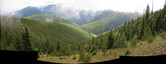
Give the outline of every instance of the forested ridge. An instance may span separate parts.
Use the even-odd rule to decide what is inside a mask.
[[[79,42],[79,44],[75,44],[74,46],[76,50],[74,51],[78,51],[82,50],[80,51],[83,53],[79,54],[88,57],[90,57],[97,54],[96,53],[100,50],[102,50],[103,53],[106,53],[107,49],[127,48],[130,46],[134,47],[137,44],[142,41],[147,41],[149,43],[153,42],[154,39],[155,41],[155,36],[158,35],[159,35],[164,39],[166,39],[166,5],[164,5],[164,8],[157,11],[153,12],[149,10],[149,6],[147,5],[146,11],[144,15],[143,13],[143,16],[141,16],[135,19],[129,21],[114,29],[111,29],[109,32],[102,34],[95,38],[92,38],[92,39]],[[126,49],[128,50],[125,53],[127,56],[130,52],[130,50]],[[86,62],[87,59],[84,58],[83,62],[84,61]],[[90,53],[90,56],[89,55]]]

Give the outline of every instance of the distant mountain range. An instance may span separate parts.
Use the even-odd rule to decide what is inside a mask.
[[[22,9],[16,12],[15,12],[14,16],[21,17],[25,17],[38,14],[43,14],[43,11],[40,9],[36,7],[29,6],[27,7]]]
[[[40,8],[36,7],[29,6],[20,10],[15,12],[14,16],[21,17],[25,17],[34,15],[39,14],[47,14],[57,16],[61,16],[66,17],[73,20],[74,21],[78,24],[81,25],[86,24],[84,22],[91,18],[95,16],[95,13],[92,11],[77,10],[70,8],[64,8],[60,6],[62,5],[48,5],[48,6]]]
[[[92,33],[96,34],[100,34],[104,32],[110,30],[108,29],[117,27],[122,24],[126,21],[136,18],[139,15],[135,13],[130,13],[120,12],[109,10],[102,10],[94,12],[95,11],[90,11],[80,10],[72,8],[65,8],[61,5],[55,4],[54,5],[50,5],[43,7],[35,7],[29,6],[24,8],[20,10],[15,12],[14,16],[21,17],[25,17],[31,19],[43,21],[57,21],[67,23],[78,27],[78,26],[83,28],[85,30]],[[99,31],[99,26],[104,26],[100,29]]]
[[[107,15],[104,16],[100,15],[96,16],[93,18],[93,22],[86,24],[82,25],[81,27],[85,30],[92,33],[96,34],[100,34],[104,32],[109,31],[112,27],[112,29],[117,27],[124,23],[124,22],[128,21],[137,17],[137,15],[133,13],[119,13],[115,12],[117,13],[111,13]],[[100,18],[101,19],[96,19],[96,18]]]

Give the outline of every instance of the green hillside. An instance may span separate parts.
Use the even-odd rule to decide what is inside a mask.
[[[86,24],[91,22],[96,21],[103,18],[112,14],[119,13],[111,10],[102,10],[104,11],[100,11],[96,12],[96,15],[88,20],[87,22],[86,20]]]
[[[151,7],[147,6],[146,8],[147,8],[145,12],[142,16],[124,23],[118,27],[107,32],[107,33],[99,35],[97,37],[87,40],[82,41],[72,44],[72,47],[71,47],[74,51],[78,53],[70,56],[69,57],[68,55],[66,59],[58,60],[59,56],[54,56],[42,57],[40,60],[48,61],[53,62],[59,62],[64,63],[68,62],[75,63],[85,63],[98,62],[115,59],[119,57],[119,55],[123,55],[128,56],[128,55],[133,56],[144,56],[159,55],[166,54],[165,49],[166,51],[166,46],[165,48],[166,42],[166,4],[165,4],[163,9],[161,9],[158,11],[156,11],[151,14],[150,10],[148,9]],[[75,57],[76,55],[77,60],[73,60],[71,59]],[[65,61],[67,60],[71,60],[71,61]],[[52,59],[49,59],[50,58]]]
[[[166,54],[166,21],[166,4],[163,9],[162,9],[158,11],[152,13],[154,14],[150,14],[149,8],[147,5],[147,8],[146,13],[142,16],[127,22],[126,22],[120,26],[107,32],[107,33],[100,35],[92,39],[87,40],[78,42],[79,43],[74,43],[72,48],[76,51],[80,52],[80,53],[69,56],[68,56],[64,59],[59,59],[60,56],[51,56],[43,57],[39,58],[39,60],[51,62],[64,63],[87,63],[100,62],[110,60],[118,59],[120,55],[121,56],[151,56],[162,55]],[[75,57],[79,59],[74,60],[71,58]]]
[[[2,16],[3,20],[1,21],[3,21],[1,25],[1,45],[0,45],[2,50],[6,50],[23,51],[38,51],[40,55],[41,54],[45,54],[58,55],[68,55],[72,53],[74,53],[68,50],[71,50],[70,45],[78,41],[92,38],[93,36],[89,33],[85,31],[84,30],[69,24],[58,22],[48,22],[36,20],[33,20],[25,18],[18,18],[14,17]],[[67,44],[69,45],[66,45]],[[58,47],[60,48],[57,48]]]
[[[71,25],[59,22],[47,22],[35,20],[32,20],[23,18],[22,21],[22,22],[24,25],[28,25],[29,29],[33,32],[37,34],[41,34],[46,38],[52,39],[54,41],[59,41],[68,43],[75,42],[75,41],[87,39],[92,38],[91,34],[90,34],[87,32],[77,27],[75,27]]]
[[[132,13],[113,13],[115,14],[110,14],[110,15],[96,21],[80,26],[87,31],[95,34],[101,34],[102,33],[110,30],[110,28],[114,28],[119,26],[125,22],[126,21],[136,18],[136,15]]]
[[[37,20],[51,22],[61,22],[73,25],[74,26],[79,27],[79,25],[78,25],[73,21],[67,18],[59,16],[54,16],[46,14],[36,14],[38,15],[34,15],[26,17],[25,18]]]
[[[158,34],[161,38],[162,36],[162,39],[166,39],[166,21],[165,23],[166,19],[166,5],[164,5],[164,8],[159,10],[160,11],[156,11],[152,13],[151,13],[149,9],[149,6],[147,6],[146,12],[142,16],[135,19],[131,20],[127,22],[126,22],[118,27],[114,29],[112,29],[104,34],[100,35],[97,37],[93,39],[92,40],[91,44],[92,43],[95,41],[97,43],[99,43],[97,45],[95,44],[97,48],[102,50],[103,50],[105,48],[103,47],[103,49],[102,48],[102,46],[107,47],[107,49],[111,49],[124,48],[133,47],[140,42],[145,41],[149,43],[149,44],[153,42],[156,38],[155,38]],[[103,46],[98,45],[101,44]]]
[[[142,41],[147,41],[148,43],[152,43],[155,39],[156,35],[160,35],[160,37],[164,38],[162,39],[166,39],[166,21],[165,23],[166,19],[166,5],[164,5],[164,8],[159,10],[159,11],[152,12],[154,13],[152,15],[149,9],[149,6],[147,6],[146,12],[142,16],[124,23],[118,27],[115,28],[110,30],[109,31],[104,33],[105,34],[98,35],[98,37],[97,37],[93,39],[92,39],[90,43],[91,43],[97,47],[99,49],[103,50],[107,48],[107,49],[111,49],[124,48],[137,46],[135,45]],[[99,44],[93,44],[93,42],[97,43]]]

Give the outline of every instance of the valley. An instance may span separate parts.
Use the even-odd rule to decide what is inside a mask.
[[[102,62],[117,59],[121,56],[147,56],[166,55],[166,2],[163,7],[156,11],[151,10],[149,5],[146,6],[145,13],[141,14],[130,12],[122,12],[110,10],[99,10],[95,11],[70,8],[64,8],[58,4],[49,5],[42,7],[38,7],[28,6],[20,10],[16,11],[11,15],[1,15],[1,34],[0,39],[1,37],[0,50],[19,51],[23,51],[27,52],[34,51],[38,51],[38,60],[41,61],[60,63],[89,63]]]

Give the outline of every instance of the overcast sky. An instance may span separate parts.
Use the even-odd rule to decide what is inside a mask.
[[[152,4],[152,0],[0,0],[0,6],[1,6],[0,8],[1,12],[8,12],[18,10],[25,7],[30,6],[40,6],[52,4],[61,4],[65,7],[72,7],[77,9],[78,7],[78,9],[91,10],[95,11],[96,10],[101,10],[110,9],[115,11],[128,12],[138,12],[142,13],[144,12],[147,5],[148,3],[151,9]],[[166,0],[154,0],[154,10],[158,10],[162,8],[163,8],[165,1]]]

